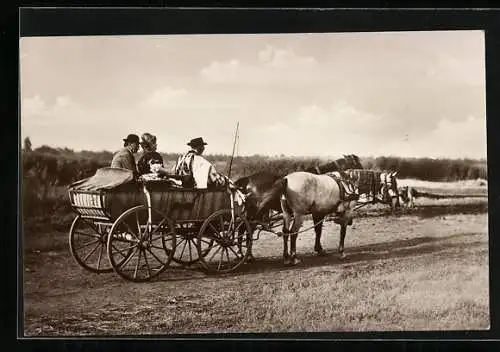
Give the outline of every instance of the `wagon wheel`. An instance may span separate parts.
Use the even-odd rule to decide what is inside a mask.
[[[71,226],[69,234],[69,246],[71,254],[78,264],[90,272],[99,273],[113,272],[113,269],[105,255],[106,250],[107,234],[110,227],[93,223],[93,222],[78,215],[74,220]]]
[[[176,224],[177,228],[177,236],[176,249],[173,257],[173,261],[184,266],[188,266],[198,262],[199,260],[199,252],[197,246],[197,238],[199,230],[199,225],[195,223],[182,223],[180,224]],[[206,256],[206,252],[201,254]]]
[[[252,231],[247,219],[236,215],[234,221],[231,220],[231,209],[224,209],[217,211],[209,216],[203,224],[198,235],[198,240],[197,244],[199,253],[201,253],[200,262],[205,270],[209,273],[225,273],[233,271],[245,262],[251,250],[252,240]]]
[[[147,206],[141,205],[132,208],[124,212],[115,222],[110,231],[107,246],[108,257],[114,271],[126,280],[136,282],[145,282],[155,277],[164,271],[170,263],[174,254],[176,243],[176,235],[174,225],[172,221],[164,216],[159,212],[152,209],[152,221],[149,223],[148,210]],[[127,254],[130,250],[132,254]]]

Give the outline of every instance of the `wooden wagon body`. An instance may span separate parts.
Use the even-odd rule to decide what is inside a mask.
[[[251,247],[252,231],[244,215],[242,204],[235,201],[234,190],[225,189],[206,189],[180,188],[168,180],[156,180],[128,181],[128,176],[124,172],[122,179],[127,181],[116,185],[112,178],[105,178],[116,170],[108,170],[102,173],[104,177],[95,182],[107,185],[104,189],[97,187],[91,181],[81,180],[68,190],[71,205],[77,214],[70,231],[69,239],[71,252],[76,261],[85,268],[96,273],[115,271],[124,278],[131,281],[146,281],[162,272],[172,260],[182,265],[190,265],[201,260],[203,268],[212,272],[227,272],[235,269],[244,262]],[[108,253],[109,266],[101,258],[104,250]],[[211,253],[211,258],[203,259]],[[156,260],[157,266],[153,265]]]

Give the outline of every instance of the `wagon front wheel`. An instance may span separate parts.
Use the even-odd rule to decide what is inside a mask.
[[[250,225],[246,219],[240,216],[232,217],[232,213],[230,209],[224,209],[215,212],[208,217],[203,224],[199,232],[197,245],[200,256],[200,263],[207,273],[227,273],[235,270],[245,262],[251,250],[252,240],[252,231]]]
[[[108,257],[114,271],[118,273],[121,277],[129,281],[138,282],[142,282],[147,281],[155,277],[164,271],[170,263],[174,254],[176,245],[176,234],[174,224],[169,218],[162,216],[162,214],[152,209],[151,220],[149,217],[148,208],[142,205],[130,209],[123,213],[115,222],[110,231],[107,246]]]
[[[69,246],[71,254],[77,263],[88,271],[96,273],[106,273],[114,271],[106,256],[106,251],[107,235],[110,225],[102,224],[97,224],[78,215],[73,222],[69,234]]]

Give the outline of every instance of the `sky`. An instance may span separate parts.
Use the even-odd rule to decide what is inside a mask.
[[[21,138],[29,136],[34,148],[44,145],[82,150],[119,150],[127,134],[148,132],[157,135],[160,152],[182,152],[188,150],[186,144],[191,138],[203,137],[207,143],[206,153],[231,154],[237,121],[239,125],[237,155],[273,155],[335,157],[353,153],[363,156],[486,158],[486,129],[484,35],[483,31],[430,31],[418,32],[184,35],[124,36],[25,37],[20,39]]]

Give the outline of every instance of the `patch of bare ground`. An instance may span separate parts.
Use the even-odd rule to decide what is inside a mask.
[[[347,258],[340,261],[337,251],[339,227],[332,222],[325,223],[322,242],[330,255],[318,258],[313,252],[314,236],[312,230],[299,235],[297,250],[303,262],[296,267],[285,267],[281,258],[282,241],[271,234],[264,234],[253,244],[256,262],[246,264],[236,273],[217,276],[207,276],[197,268],[169,269],[152,282],[138,284],[126,282],[116,274],[95,274],[86,272],[74,262],[68,251],[66,234],[59,233],[32,235],[25,241],[24,272],[24,331],[27,336],[168,334],[231,332],[348,331],[462,330],[489,328],[488,237],[487,205],[476,200],[462,203],[453,200],[452,206],[430,203],[417,209],[390,216],[382,209],[369,209],[349,228],[345,244]],[[427,206],[436,207],[429,212]]]

